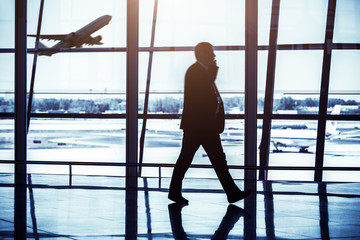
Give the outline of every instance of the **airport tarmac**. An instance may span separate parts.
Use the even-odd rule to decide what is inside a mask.
[[[31,122],[28,138],[28,160],[41,161],[72,161],[95,162],[125,162],[125,119],[56,119],[52,120],[36,119]],[[148,120],[145,142],[143,163],[174,164],[179,154],[181,146],[182,132],[179,128],[180,120]],[[360,167],[360,136],[351,134],[351,138],[343,138],[327,139],[325,145],[324,166],[339,167]],[[227,120],[225,132],[221,136],[224,150],[229,165],[244,165],[243,120]],[[311,145],[308,153],[300,153],[296,147],[290,147],[282,148],[283,152],[270,152],[269,166],[304,166],[313,167],[315,163],[315,145]],[[10,160],[14,158],[13,145],[13,120],[0,120],[1,139],[0,144],[0,160]],[[80,166],[73,166],[72,174],[122,176],[124,172],[124,167]],[[268,173],[271,180],[300,180],[313,181],[313,171],[277,171],[273,170]],[[328,171],[324,173],[324,181],[360,181],[360,172],[332,172]],[[28,165],[28,173],[42,173],[69,174],[69,166],[34,165]],[[186,176],[190,177],[216,177],[212,169],[190,169]],[[338,131],[356,133],[360,127],[358,122],[343,122],[338,123]],[[198,164],[210,164],[205,152],[201,147],[196,154],[193,163]],[[160,174],[157,168],[143,168],[143,176],[156,177]],[[0,173],[13,173],[13,166],[6,164],[0,164]],[[243,179],[243,170],[230,170],[235,179]],[[308,121],[306,131],[315,131],[316,121]],[[172,168],[161,168],[162,177],[171,176]],[[290,121],[275,121],[277,127],[284,123],[288,126]],[[261,138],[261,129],[258,129],[258,144]],[[281,131],[289,133],[294,129],[288,128]],[[304,140],[315,143],[314,139]]]

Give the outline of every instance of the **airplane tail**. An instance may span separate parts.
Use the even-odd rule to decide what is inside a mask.
[[[335,105],[333,108],[332,113],[331,111],[331,115],[339,115],[341,111],[341,107],[343,106],[339,105]]]
[[[38,45],[39,43],[38,48],[41,49],[47,49],[48,47],[46,45],[39,41]]]
[[[46,45],[39,41],[39,43],[38,47],[40,50],[43,49],[49,49]],[[38,54],[41,56],[42,55],[48,56],[52,56],[53,53],[45,52],[46,53],[42,53]]]
[[[339,131],[337,129],[337,122],[333,120],[329,121],[327,121],[326,130],[327,133],[331,135],[335,135],[339,134]],[[341,105],[335,105],[332,110],[331,115],[339,115],[341,112]]]

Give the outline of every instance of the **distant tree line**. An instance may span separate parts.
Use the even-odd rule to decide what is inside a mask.
[[[14,112],[14,101],[15,100],[11,99],[6,100],[5,98],[1,97],[0,98],[0,112]]]
[[[165,96],[167,97],[151,100],[149,101],[148,112],[151,113],[179,113],[180,109],[184,108],[183,107],[183,100],[181,99],[171,97]],[[143,101],[141,104],[140,110],[142,111],[143,109]]]
[[[319,100],[315,98],[307,98],[303,100],[298,100],[294,99],[291,97],[283,97],[280,99],[275,99],[274,102],[274,110],[297,110],[302,109],[308,107],[318,107],[319,105]],[[360,103],[354,100],[348,100],[333,98],[332,98],[328,100],[328,108],[333,107],[336,105],[360,105]]]
[[[84,99],[67,99],[45,98],[43,99],[35,99],[32,106],[32,112],[57,112],[78,113],[99,114],[107,112],[125,112],[126,104],[125,98],[92,100]],[[149,100],[148,113],[179,113],[183,106],[183,99],[168,96],[161,98],[153,99]],[[283,97],[280,99],[275,99],[273,105],[275,111],[280,110],[303,110],[310,107],[318,107],[319,103],[317,98],[307,98],[303,100],[298,100],[291,97]],[[229,97],[224,96],[223,99],[225,110],[237,109],[242,112],[244,111],[244,98],[239,96]],[[13,99],[5,99],[4,97],[0,97],[0,112],[14,112],[14,103]],[[356,105],[360,106],[360,102],[353,100],[334,99],[328,99],[328,107],[333,107],[336,105]],[[260,98],[258,101],[258,110],[261,111],[264,105],[264,99]],[[143,101],[139,101],[139,112],[143,111]]]

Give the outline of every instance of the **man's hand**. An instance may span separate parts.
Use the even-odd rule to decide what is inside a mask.
[[[208,72],[210,80],[213,83],[216,79],[219,67],[216,65],[216,61],[214,61],[214,64],[210,65],[208,68]]]

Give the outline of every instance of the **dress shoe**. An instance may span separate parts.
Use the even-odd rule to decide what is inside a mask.
[[[171,200],[177,203],[181,204],[188,205],[189,201],[180,195],[176,195],[170,194],[169,193],[168,198]]]
[[[227,198],[229,203],[233,203],[243,199],[249,196],[251,192],[251,190],[246,190],[248,191],[240,191],[237,193],[231,196],[227,196],[229,197]]]

